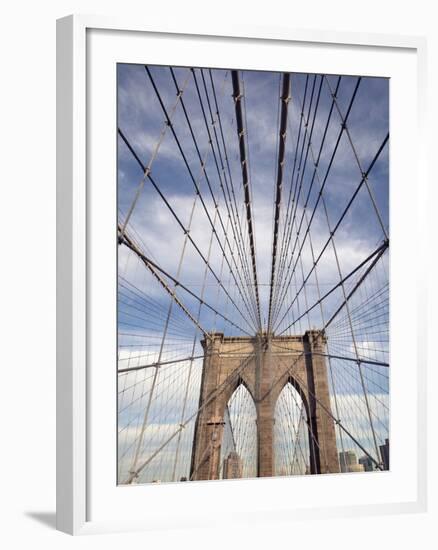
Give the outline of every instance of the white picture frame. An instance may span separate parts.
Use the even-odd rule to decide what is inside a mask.
[[[399,360],[415,362],[412,377],[413,397],[411,420],[417,444],[411,458],[406,459],[412,482],[404,497],[387,498],[392,483],[383,481],[381,498],[356,498],[353,504],[341,501],[330,504],[323,499],[301,506],[281,498],[281,489],[288,480],[246,480],[238,483],[174,484],[144,488],[109,487],[113,456],[108,455],[108,464],[102,467],[102,475],[96,476],[96,436],[105,453],[115,429],[111,399],[115,403],[111,382],[102,382],[100,395],[96,394],[96,379],[105,360],[96,354],[94,342],[112,334],[111,315],[96,334],[95,328],[103,295],[96,297],[95,267],[89,253],[95,250],[96,220],[95,191],[90,182],[96,180],[95,166],[115,150],[114,120],[103,121],[104,110],[93,118],[93,73],[96,69],[97,56],[104,50],[107,57],[101,66],[114,67],[115,59],[131,62],[150,62],[140,44],[143,39],[159,41],[163,46],[163,63],[176,64],[184,60],[184,44],[202,43],[198,58],[200,64],[215,53],[217,64],[238,45],[241,59],[256,69],[262,62],[280,71],[288,65],[280,59],[271,59],[275,48],[300,48],[311,56],[313,47],[324,48],[344,56],[346,64],[365,74],[373,74],[373,63],[384,54],[399,61],[404,54],[410,60],[404,68],[410,79],[409,94],[409,128],[417,138],[404,174],[397,170],[397,159],[391,155],[391,180],[396,175],[413,179],[411,200],[415,201],[416,224],[410,243],[421,243],[427,227],[421,212],[425,211],[426,183],[422,143],[425,106],[425,39],[414,37],[340,33],[273,28],[253,28],[234,26],[218,29],[195,26],[182,29],[177,24],[152,28],[140,21],[76,15],[57,20],[57,374],[57,529],[72,534],[191,525],[208,526],[216,520],[196,509],[194,502],[210,497],[216,501],[244,498],[250,503],[242,512],[231,509],[227,520],[266,521],[286,517],[303,518],[424,511],[426,507],[426,355],[425,332],[419,321],[425,316],[426,291],[419,263],[394,286],[393,299],[406,282],[416,284],[409,306],[418,321],[413,330],[412,356]],[[124,509],[132,499],[138,503],[153,491],[157,509],[144,511],[136,517],[101,502],[110,503],[115,490]],[[293,480],[295,484],[312,482],[312,491],[332,492],[334,476],[324,476],[327,481]],[[168,503],[178,498],[177,491],[195,508],[178,516]],[[401,189],[399,197],[391,193],[391,216],[396,222],[406,200]],[[113,202],[110,198],[100,206],[103,231],[114,216]],[[99,260],[100,269],[112,270],[114,258],[109,244]],[[115,185],[115,155],[108,172],[100,172],[98,176]],[[102,109],[112,109],[115,92],[109,91],[110,99],[102,101]],[[270,52],[256,60],[252,51],[253,45]],[[113,287],[111,282],[102,285],[101,293],[111,294]],[[263,506],[256,504],[255,499],[265,492],[267,497]],[[415,249],[419,259],[426,256],[421,244]],[[96,400],[101,400],[103,415],[96,414]],[[395,140],[394,150],[402,153],[404,144]],[[101,154],[94,143],[104,135]],[[392,342],[392,362],[397,356],[396,342]],[[342,483],[357,484],[354,474]],[[398,418],[394,415],[391,428],[397,429]],[[115,81],[100,79],[102,86]],[[217,53],[218,41],[225,51]],[[277,504],[273,503],[272,495],[279,495]],[[399,391],[408,391],[401,383]],[[399,244],[405,236],[400,233]]]

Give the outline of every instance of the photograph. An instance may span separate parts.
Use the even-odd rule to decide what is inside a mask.
[[[170,66],[117,63],[117,210],[114,214],[114,247],[117,251],[117,392],[117,430],[113,436],[117,451],[117,484],[124,485],[325,474],[377,475],[390,469],[390,287],[389,137],[390,79],[367,75],[295,73],[228,68]]]

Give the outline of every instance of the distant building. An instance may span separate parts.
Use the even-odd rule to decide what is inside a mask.
[[[379,446],[380,450],[381,457],[383,464],[384,470],[389,470],[389,440],[385,438],[385,444]]]
[[[357,457],[354,451],[348,450],[339,453],[339,461],[341,469],[341,472],[348,472],[349,470],[349,466],[356,464],[357,464]]]
[[[372,471],[376,468],[374,468],[374,464],[370,457],[366,456],[362,456],[359,460],[359,464],[361,464],[362,465],[364,470],[367,471]]]
[[[348,470],[347,471],[351,473],[352,472],[364,472],[364,467],[362,464],[356,463],[358,464],[353,464],[348,466]]]
[[[348,450],[349,451],[339,452],[339,460],[341,471],[342,473],[349,472],[360,472],[364,471],[364,466],[358,463],[357,457],[354,451]]]
[[[241,458],[237,452],[232,451],[224,460],[223,465],[223,479],[232,479],[241,478],[243,473],[243,466]]]

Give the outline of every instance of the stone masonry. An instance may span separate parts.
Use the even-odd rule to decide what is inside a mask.
[[[332,418],[325,356],[326,338],[320,331],[312,330],[303,335],[278,337],[264,334],[253,337],[226,337],[221,333],[213,333],[202,342],[205,356],[204,361],[199,406],[200,410],[196,422],[191,467],[191,480],[207,480],[220,478],[222,440],[225,408],[233,393],[240,384],[244,384],[253,398],[257,413],[258,455],[257,459],[258,477],[275,476],[274,443],[274,418],[277,399],[285,385],[290,381],[300,395],[306,410],[308,422],[310,457],[310,473],[336,473],[340,471],[337,452],[334,422]]]

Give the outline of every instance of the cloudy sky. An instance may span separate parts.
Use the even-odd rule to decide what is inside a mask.
[[[119,369],[201,355],[201,332],[172,301],[162,284],[175,285],[169,274],[212,307],[207,307],[183,288],[178,288],[178,297],[206,331],[220,330],[227,334],[255,334],[254,301],[234,100],[230,71],[163,67],[122,64],[118,66],[118,125],[125,139],[118,137],[118,195],[119,223],[123,226],[129,216],[126,231],[143,253],[161,268],[161,284],[128,247],[119,245]],[[292,74],[291,79],[279,236],[273,329],[278,334],[300,334],[310,327],[322,328],[373,261],[368,259],[389,235],[389,181],[388,166],[389,142],[385,142],[389,129],[389,80],[330,75]],[[265,328],[268,315],[279,133],[279,116],[282,75],[274,72],[239,71],[244,113],[246,150],[248,159],[262,323]],[[349,319],[344,308],[327,329],[331,355],[388,363],[388,256],[385,252],[352,298]],[[162,397],[153,400],[150,415],[177,400],[180,404],[164,415],[156,412],[161,434],[171,432],[186,401],[185,415],[196,406],[202,360],[192,362],[192,374],[187,378],[188,363],[179,363],[178,378],[164,377],[170,367],[160,369]],[[120,420],[127,441],[138,439],[153,379],[151,371],[123,374]],[[363,412],[362,388],[352,362],[333,360],[332,392],[340,397],[338,406],[353,427]],[[388,369],[369,364],[365,369],[367,387],[376,415],[383,419],[382,438],[387,435]],[[150,167],[154,185],[145,177],[139,162]],[[362,176],[384,143],[364,185]],[[329,297],[306,313],[324,294],[333,289]],[[337,283],[356,269],[342,289]],[[182,388],[189,384],[191,395],[188,401]],[[371,436],[362,425],[361,441]],[[341,128],[348,110],[347,130]],[[330,232],[336,226],[336,234],[331,241]],[[174,456],[173,446],[165,450]]]

